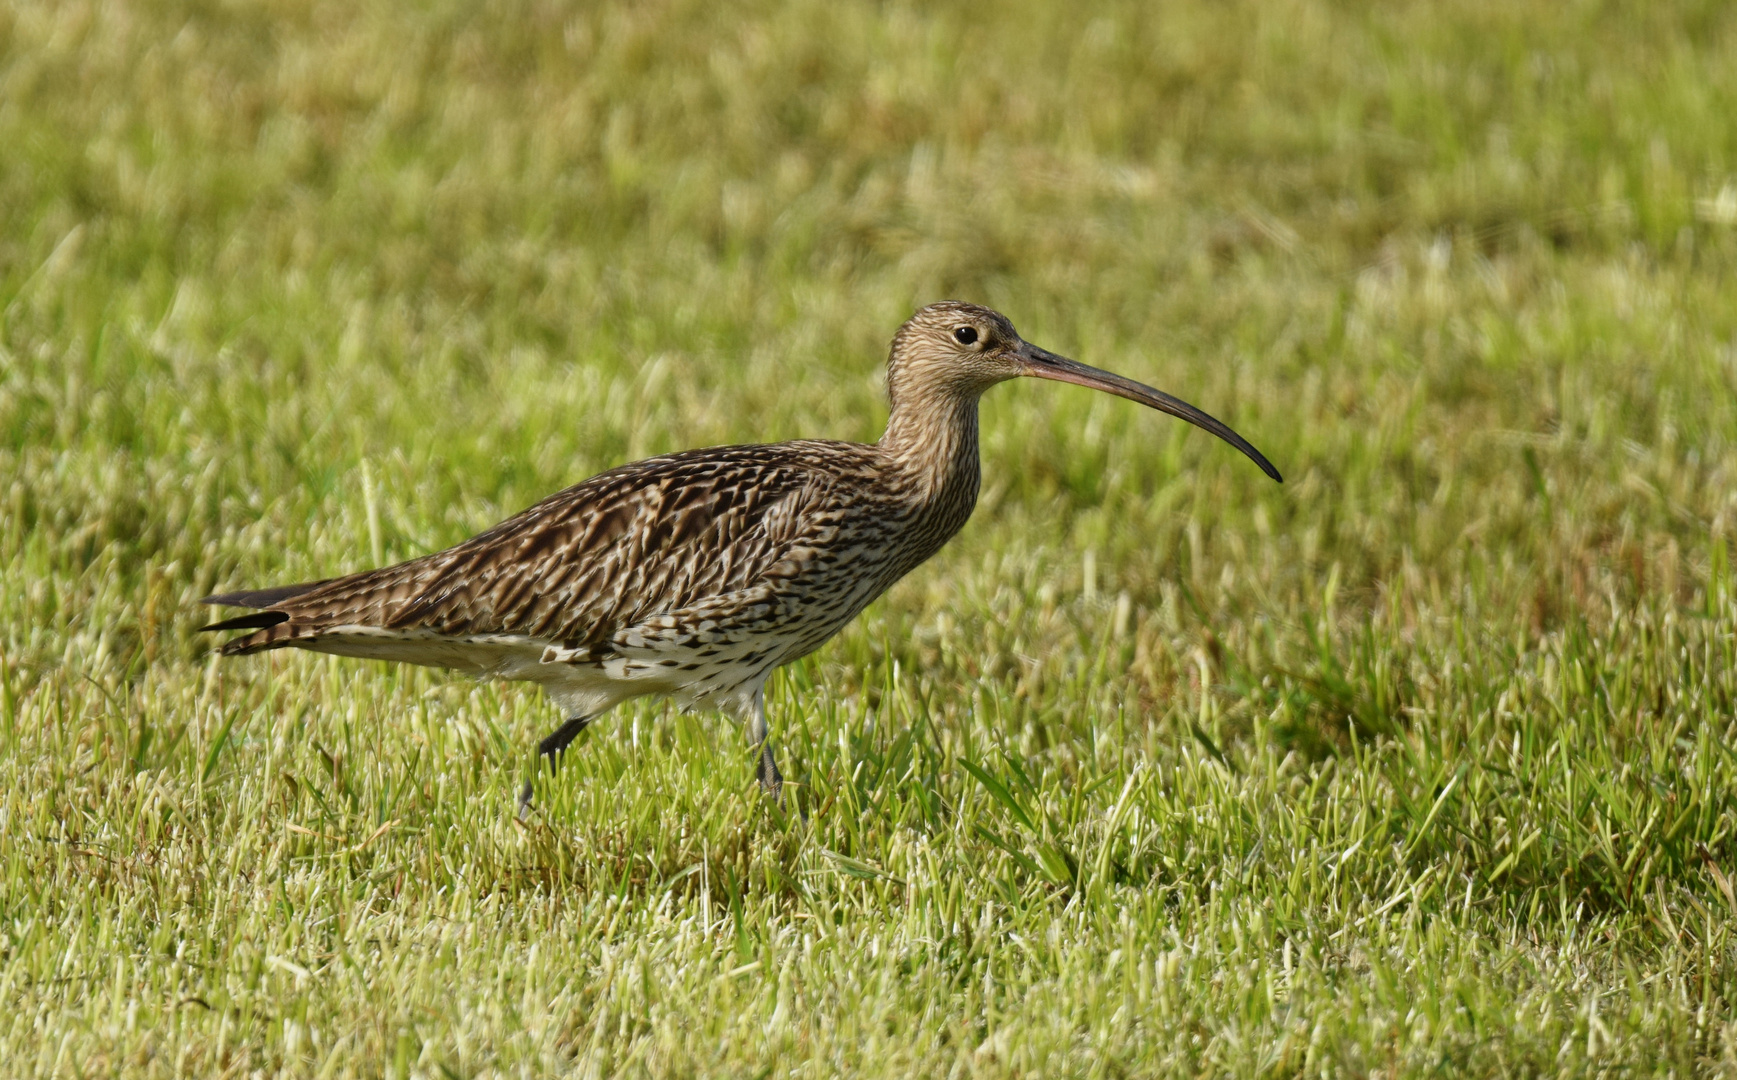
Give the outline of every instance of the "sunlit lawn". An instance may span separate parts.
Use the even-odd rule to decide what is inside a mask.
[[[1737,8],[1722,3],[988,4],[125,3],[7,0],[0,21],[0,1072],[41,1076],[1037,1075],[1674,1073],[1737,1072],[1737,599],[1729,559],[1737,508]],[[1035,343],[1168,389],[1235,424],[1287,474],[1282,488],[1207,435],[1121,401],[1051,384],[1006,385],[984,400],[984,496],[966,532],[814,657],[774,678],[771,712],[797,815],[762,800],[740,730],[645,702],[593,726],[520,824],[512,803],[557,712],[530,688],[296,653],[217,662],[195,599],[214,590],[325,577],[452,544],[555,489],[637,456],[720,442],[879,436],[886,340],[915,306],[948,296],[996,305]]]

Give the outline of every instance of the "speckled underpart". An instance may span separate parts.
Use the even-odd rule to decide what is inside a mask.
[[[316,583],[209,597],[205,602],[261,609],[207,628],[252,630],[222,646],[226,656],[285,647],[438,666],[541,684],[575,720],[543,743],[545,753],[559,752],[589,718],[628,698],[665,693],[684,705],[717,707],[749,720],[754,741],[765,743],[760,780],[775,792],[780,782],[766,737],[762,688],[771,671],[816,650],[893,583],[939,550],[968,520],[979,491],[977,399],[996,382],[1024,374],[1080,382],[1141,400],[1216,430],[1224,426],[1157,392],[1051,355],[1022,341],[1004,316],[974,305],[946,301],[922,309],[897,332],[889,355],[888,384],[892,406],[886,433],[877,445],[813,440],[692,450],[627,464],[565,489],[461,545],[400,564]],[[1277,478],[1266,461],[1231,432],[1228,436]]]

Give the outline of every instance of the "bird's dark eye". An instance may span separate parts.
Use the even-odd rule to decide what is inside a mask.
[[[954,330],[954,337],[960,344],[969,346],[978,342],[978,333],[976,329],[970,326],[960,326]]]

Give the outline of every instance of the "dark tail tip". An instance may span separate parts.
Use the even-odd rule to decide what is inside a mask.
[[[247,629],[261,629],[271,627],[289,621],[290,615],[280,611],[259,611],[200,627],[199,631],[221,631]]]
[[[327,580],[255,590],[248,590],[208,596],[198,602],[205,604],[223,606],[258,608],[268,608],[277,606],[287,600],[300,596],[328,583]]]

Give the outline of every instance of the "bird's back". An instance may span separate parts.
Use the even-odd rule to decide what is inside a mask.
[[[282,620],[225,644],[229,655],[316,642],[320,636],[355,628],[412,639],[457,639],[507,635],[558,644],[568,649],[600,649],[620,630],[650,617],[794,575],[834,536],[858,489],[874,483],[874,448],[839,442],[804,441],[769,445],[716,447],[652,458],[605,472],[565,490],[457,546],[400,564],[311,585],[268,606]]]

